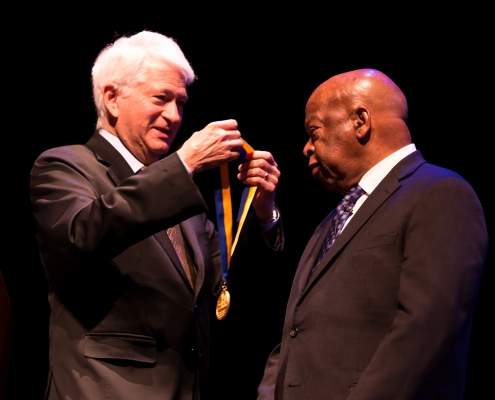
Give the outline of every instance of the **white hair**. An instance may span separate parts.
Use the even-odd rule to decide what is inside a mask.
[[[129,95],[130,89],[138,83],[144,82],[144,75],[146,71],[146,66],[157,62],[170,64],[178,69],[183,75],[186,85],[191,84],[196,78],[193,70],[177,43],[171,38],[158,33],[147,31],[143,31],[128,37],[124,36],[119,38],[112,44],[107,45],[98,55],[93,65],[92,72],[93,97],[97,113],[97,128],[101,128],[107,114],[107,110],[103,98],[103,86],[110,84],[124,96]]]

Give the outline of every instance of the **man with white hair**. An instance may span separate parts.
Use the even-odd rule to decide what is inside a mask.
[[[218,235],[212,222],[206,218],[207,205],[192,178],[194,174],[238,159],[243,145],[237,123],[234,119],[213,122],[191,136],[176,152],[168,154],[182,121],[182,113],[187,100],[186,86],[194,82],[195,74],[175,40],[157,33],[144,31],[129,37],[121,37],[101,51],[94,64],[92,74],[94,99],[98,115],[96,131],[86,144],[65,146],[44,151],[33,164],[30,181],[31,198],[36,222],[39,248],[49,287],[50,318],[49,375],[46,399],[199,399],[206,390],[209,353],[209,334],[210,318],[224,281]],[[255,150],[240,167],[238,177],[244,184],[258,187],[242,231],[250,234],[249,241],[240,240],[230,266],[254,274],[258,268],[270,269],[283,246],[283,235],[274,201],[280,173],[271,153]]]

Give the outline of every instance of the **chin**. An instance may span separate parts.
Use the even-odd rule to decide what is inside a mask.
[[[315,168],[312,172],[312,174],[313,178],[320,181],[325,184],[325,179],[323,175],[321,174],[319,170]]]
[[[330,191],[335,192],[336,190],[335,191],[335,186],[323,180],[321,180],[321,182],[326,189]]]
[[[151,145],[150,149],[152,152],[160,156],[162,156],[168,153],[170,149],[170,145],[166,143],[161,142],[152,147]]]
[[[336,180],[319,174],[317,177],[318,180],[322,183],[324,187],[330,191],[335,192],[337,191],[337,184]]]

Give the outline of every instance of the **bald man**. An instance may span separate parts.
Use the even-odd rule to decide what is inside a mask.
[[[316,88],[307,102],[305,124],[309,138],[303,150],[313,177],[321,181],[326,188],[343,196],[343,200],[316,229],[299,262],[288,302],[281,342],[270,354],[258,392],[258,400],[341,400],[463,399],[467,356],[473,315],[488,244],[486,225],[481,205],[471,186],[455,172],[427,163],[413,143],[407,125],[407,102],[403,93],[388,76],[374,69],[361,69],[333,76]]]

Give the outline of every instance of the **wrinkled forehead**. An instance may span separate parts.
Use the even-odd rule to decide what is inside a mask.
[[[315,124],[319,124],[323,121],[325,114],[329,112],[325,98],[322,93],[318,93],[315,91],[310,97],[307,102],[305,110],[305,118],[304,123],[306,131],[310,125]]]
[[[313,92],[309,98],[306,103],[305,110],[305,124],[309,123],[308,122],[308,118],[318,112],[319,104],[320,106],[320,102],[319,100],[320,96],[314,92]]]
[[[331,78],[316,88],[310,96],[306,104],[306,117],[310,114],[315,113],[323,109],[327,109],[337,107],[341,94]]]

